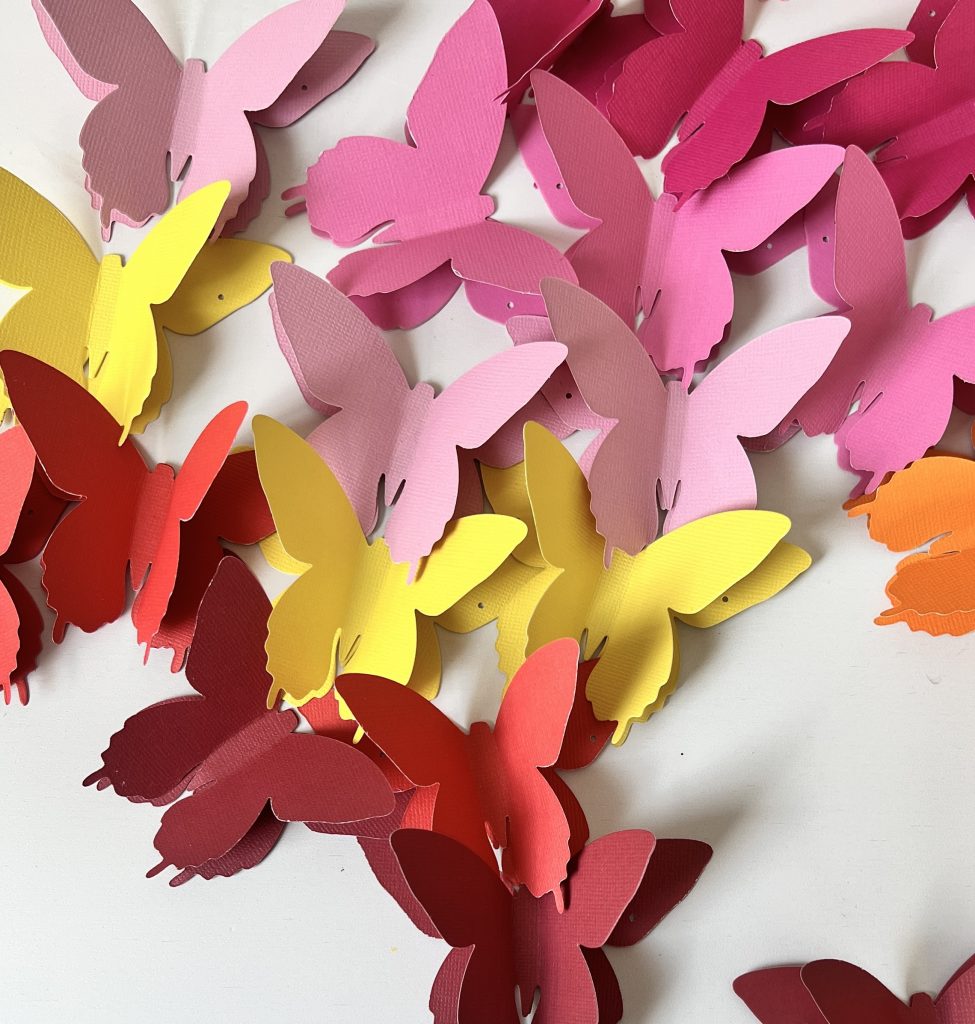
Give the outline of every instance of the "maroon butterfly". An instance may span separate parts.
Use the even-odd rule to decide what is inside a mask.
[[[237,558],[223,559],[201,605],[194,642],[187,662],[186,677],[199,696],[180,697],[155,704],[130,718],[102,755],[104,764],[84,781],[109,788],[135,802],[172,803],[187,791],[193,794],[175,803],[164,815],[154,843],[162,858],[150,876],[171,865],[181,870],[169,883],[177,886],[195,876],[229,875],[259,863],[276,843],[287,821],[351,822],[388,815],[395,810],[392,792],[381,771],[363,754],[344,743],[321,736],[294,733],[299,719],[294,711],[268,709],[266,703],[272,682],[266,670],[265,644],[270,603],[257,581]]]

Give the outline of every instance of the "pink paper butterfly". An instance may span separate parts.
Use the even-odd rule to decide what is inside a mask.
[[[434,387],[422,381],[412,388],[382,335],[356,306],[331,285],[299,267],[281,262],[271,265],[274,284],[271,302],[278,340],[308,404],[327,418],[307,439],[329,465],[352,504],[364,532],[371,532],[377,521],[376,489],[383,479],[386,503],[396,501],[384,534],[394,560],[415,563],[430,552],[454,511],[458,494],[458,449],[475,449],[483,445],[534,396],[565,357],[565,346],[552,343],[518,345],[482,362],[435,396]]]
[[[591,444],[580,461],[588,477],[597,529],[612,547],[636,554],[657,537],[659,507],[667,511],[664,532],[713,513],[757,507],[757,493],[753,472],[738,437],[760,435],[817,380],[835,354],[850,325],[840,317],[801,321],[769,332],[723,360],[698,386],[688,393],[677,381],[663,382],[630,328],[595,297],[568,283],[550,279],[542,285],[555,337],[568,348],[567,363],[582,395],[594,412],[614,424]]]
[[[912,40],[910,33],[895,30],[867,29],[837,33],[807,41],[765,57],[757,40],[741,41],[744,0],[672,0],[670,7],[683,29],[652,40],[625,58],[605,105],[609,118],[634,154],[650,157],[660,152],[683,115],[678,132],[679,145],[669,152],[663,162],[666,191],[681,195],[708,187],[747,155],[762,127],[768,104],[793,105],[870,67]]]
[[[239,232],[258,212],[270,185],[266,153],[253,126],[281,127],[293,122],[349,79],[374,48],[372,40],[354,33],[329,33],[344,6],[344,0],[298,0],[264,18],[249,30],[208,70],[197,58],[180,63],[132,0],[100,0],[96,5],[71,0],[31,0],[46,40],[83,94],[97,103],[81,129],[82,161],[93,206],[101,211],[103,238],[109,239],[115,221],[138,227],[170,206],[168,155],[174,181],[186,170],[180,194],[189,194],[216,180],[230,180],[231,192],[214,234]]]
[[[480,191],[496,159],[507,110],[501,98],[507,87],[507,65],[498,22],[488,0],[476,0],[443,39],[407,111],[407,143],[366,136],[345,138],[333,149],[324,152],[308,173],[308,182],[284,192],[284,197],[302,199],[288,213],[307,209],[313,230],[343,245],[356,244],[384,223],[394,222],[373,238],[378,245],[347,255],[327,277],[382,327],[413,327],[438,312],[459,287],[461,280],[478,282],[522,296],[537,295],[539,281],[548,275],[575,279],[570,265],[559,251],[531,233],[491,219],[495,202]],[[502,319],[522,310],[510,299],[491,312]]]
[[[854,495],[876,489],[887,473],[904,468],[941,439],[951,414],[954,376],[975,382],[975,306],[932,321],[933,310],[925,304],[910,305],[904,247],[896,207],[877,170],[862,151],[852,146],[847,152],[835,207],[835,284],[852,329],[818,383],[800,401],[776,431],[761,442],[761,447],[775,447],[799,428],[809,435],[836,433],[840,464],[862,476]],[[860,402],[856,411],[849,413],[853,402]]]
[[[583,288],[597,296],[630,325],[641,310],[645,318],[639,329],[640,338],[661,372],[682,371],[686,387],[698,362],[708,359],[732,317],[734,299],[732,283],[723,250],[750,250],[816,195],[839,164],[843,154],[837,147],[804,147],[767,154],[744,164],[725,180],[680,204],[671,194],[654,199],[638,167],[612,126],[579,94],[550,74],[536,72],[532,77],[541,125],[561,177],[535,175],[543,194],[562,181],[576,206],[601,223],[572,246],[567,254]]]
[[[870,150],[882,146],[875,158],[902,219],[919,221],[908,232],[916,235],[947,215],[964,191],[975,214],[975,194],[971,190],[975,164],[975,83],[970,66],[975,40],[975,0],[957,0],[936,5],[931,19],[932,4],[924,0],[911,21],[912,28],[924,23],[926,32],[910,51],[911,61],[883,63],[829,96],[825,102],[814,99],[807,122],[797,139],[833,141]]]

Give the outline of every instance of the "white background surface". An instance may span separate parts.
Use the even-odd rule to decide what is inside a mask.
[[[848,521],[840,505],[852,481],[836,468],[831,440],[798,438],[775,454],[754,457],[762,505],[794,517],[793,538],[816,557],[812,570],[779,598],[707,633],[681,629],[684,683],[666,709],[570,782],[587,810],[594,835],[627,826],[710,841],[716,855],[689,899],[638,947],[609,953],[620,977],[629,1021],[742,1024],[752,1018],[729,988],[738,973],[771,964],[832,956],[858,961],[903,996],[915,989],[935,990],[975,948],[975,828],[973,824],[975,681],[972,639],[933,638],[871,623],[897,558],[868,540],[862,521]],[[111,735],[136,709],[187,689],[161,652],[144,668],[131,623],[126,618],[91,637],[72,630],[61,648],[49,649],[31,683],[31,706],[1,710],[3,871],[0,875],[0,1019],[4,1022],[310,1022],[427,1022],[427,992],[447,947],[420,934],[374,881],[354,841],[291,827],[266,863],[237,877],[170,889],[162,878],[146,881],[160,810],[80,787]],[[405,107],[440,37],[465,7],[464,0],[351,0],[339,26],[373,34],[379,49],[352,83],[287,132],[265,132],[276,192],[300,180],[319,152],[350,133],[400,136]],[[27,0],[4,0],[1,162],[54,201],[103,252],[82,178],[76,137],[89,107],[44,43]],[[153,457],[179,462],[204,423],[224,404],[240,398],[300,429],[314,423],[276,346],[264,298],[198,339],[173,339],[177,395],[143,441]],[[390,339],[410,376],[443,384],[506,343],[504,329],[469,312],[461,293],[435,321]],[[745,23],[771,50],[825,31],[874,25],[903,27],[912,12],[912,0],[751,0]],[[932,233],[908,246],[914,294],[942,314],[975,302],[975,223],[961,208]],[[213,59],[277,0],[139,0],[177,55]],[[463,722],[494,715],[500,690],[491,625],[469,639],[442,634],[445,674],[440,705]],[[737,279],[736,340],[824,309],[809,289],[801,252],[758,279]],[[504,217],[566,245],[574,235],[552,221],[507,139],[490,186]],[[323,275],[342,251],[311,234],[304,218],[285,222],[282,201],[273,197],[247,235],[282,245],[303,265]],[[139,234],[118,226],[110,251],[130,251]],[[963,451],[967,425],[957,416],[952,438]],[[36,582],[37,566],[25,566],[18,575]]]

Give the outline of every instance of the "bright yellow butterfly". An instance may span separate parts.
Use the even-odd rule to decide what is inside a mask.
[[[644,721],[664,703],[676,684],[679,662],[674,617],[699,627],[712,626],[775,594],[811,564],[807,552],[780,541],[790,527],[789,519],[776,513],[749,511],[720,513],[686,525],[660,538],[635,557],[615,550],[608,570],[604,565],[604,540],[596,531],[586,478],[565,447],[541,426],[532,422],[525,426],[525,464],[507,471],[484,470],[485,487],[493,509],[523,518],[530,528],[525,540],[498,572],[436,621],[446,628],[465,633],[497,617],[500,666],[508,677],[535,649],[563,635],[581,640],[584,658],[593,657],[602,645],[599,662],[589,679],[587,694],[599,719],[619,723],[613,742],[622,743],[634,721]]]
[[[417,615],[438,616],[494,572],[527,533],[523,522],[501,515],[473,515],[454,521],[422,564],[414,582],[409,584],[410,564],[393,562],[382,538],[369,544],[339,483],[319,454],[292,430],[264,416],[254,418],[255,447],[259,472],[283,549],[296,562],[308,567],[277,601],[269,619],[268,670],[274,681],[269,702],[281,693],[296,707],[330,690],[339,661],[345,670],[383,676],[406,685],[414,671],[417,646]]]
[[[238,239],[207,241],[230,189],[227,182],[216,182],[189,196],[161,218],[126,262],[113,253],[98,260],[75,228],[49,201],[8,171],[0,169],[0,282],[26,291],[0,322],[0,349],[12,348],[36,356],[86,386],[123,426],[123,438],[131,429],[140,430],[155,417],[170,394],[172,382],[171,360],[163,328],[182,334],[198,334],[257,297],[270,286],[270,263],[291,257],[275,247]],[[0,400],[0,416],[10,405],[4,395]]]

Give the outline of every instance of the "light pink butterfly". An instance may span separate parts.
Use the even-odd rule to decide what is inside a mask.
[[[465,279],[521,296],[538,295],[538,282],[545,276],[574,277],[570,264],[557,249],[531,233],[491,219],[495,202],[480,191],[495,161],[505,121],[506,59],[497,19],[488,0],[477,0],[443,38],[407,112],[407,143],[366,136],[345,138],[309,169],[307,183],[284,192],[284,197],[303,200],[288,210],[292,214],[307,208],[312,229],[343,245],[356,244],[381,225],[393,222],[373,239],[378,245],[347,255],[328,276],[330,280],[383,327],[413,327],[438,312]],[[523,311],[508,299],[495,314],[504,317]]]
[[[852,327],[838,353],[817,384],[800,400],[780,426],[756,446],[774,447],[800,428],[809,435],[836,433],[840,464],[862,476],[854,495],[876,489],[887,473],[904,468],[940,440],[948,423],[952,406],[954,376],[975,383],[975,306],[933,320],[931,306],[910,304],[904,248],[897,211],[878,171],[862,151],[852,146],[847,152],[835,207],[835,284]]]
[[[71,0],[31,0],[45,38],[82,93],[96,103],[81,129],[82,161],[93,206],[100,210],[104,238],[109,239],[114,221],[138,227],[170,205],[168,157],[173,181],[184,174],[181,194],[188,194],[215,180],[230,180],[232,190],[214,233],[239,231],[256,215],[269,190],[268,160],[253,125],[280,127],[291,123],[347,81],[373,50],[373,41],[362,35],[331,30],[346,0],[298,0],[272,13],[252,27],[208,69],[197,58],[180,63],[132,0],[101,0],[95,5]]]
[[[840,317],[820,318],[787,325],[757,338],[723,361],[690,393],[676,381],[663,382],[628,325],[596,298],[572,284],[552,279],[542,285],[554,336],[568,348],[566,360],[582,396],[595,413],[613,424],[585,452],[580,462],[588,477],[597,529],[611,547],[635,554],[657,537],[659,507],[667,512],[663,527],[665,532],[702,517],[723,511],[756,508],[756,485],[750,464],[738,437],[761,435],[815,382],[837,350],[850,325]]]
[[[541,126],[557,166],[557,180],[551,170],[536,169],[536,180],[544,195],[563,182],[575,205],[600,223],[566,252],[581,285],[604,302],[631,326],[642,311],[639,337],[661,372],[681,372],[687,386],[698,363],[709,358],[733,315],[734,293],[723,250],[750,250],[815,196],[838,166],[844,153],[837,147],[805,147],[769,153],[742,165],[720,183],[680,204],[671,194],[655,199],[623,141],[597,110],[570,87],[550,74],[535,72],[533,80]]]
[[[274,287],[271,302],[278,341],[310,406],[328,417],[308,437],[341,484],[366,534],[377,525],[377,488],[383,480],[386,504],[394,504],[384,534],[394,560],[414,564],[431,551],[455,510],[458,497],[458,450],[479,448],[536,394],[565,357],[565,346],[553,343],[525,344],[504,351],[480,363],[438,394],[424,381],[411,388],[386,341],[365,315],[333,286],[291,263],[272,264]]]
[[[612,93],[604,102],[609,118],[634,154],[650,157],[661,151],[678,123],[679,144],[668,153],[663,163],[666,191],[681,195],[705,188],[747,156],[762,128],[769,104],[793,105],[876,64],[913,39],[910,33],[895,30],[869,29],[842,32],[806,41],[765,57],[757,40],[742,41],[743,0],[671,0],[671,10],[684,31],[670,32],[648,42],[627,57],[611,85]]]
[[[945,0],[944,5],[923,1],[910,24],[932,22],[910,53],[912,60],[883,63],[824,98],[811,101],[801,131],[789,133],[797,141],[826,140],[870,150],[880,147],[875,159],[902,219],[919,222],[908,231],[916,235],[947,215],[964,192],[973,204],[972,178],[975,173],[975,82],[970,64],[975,43],[975,0]]]

